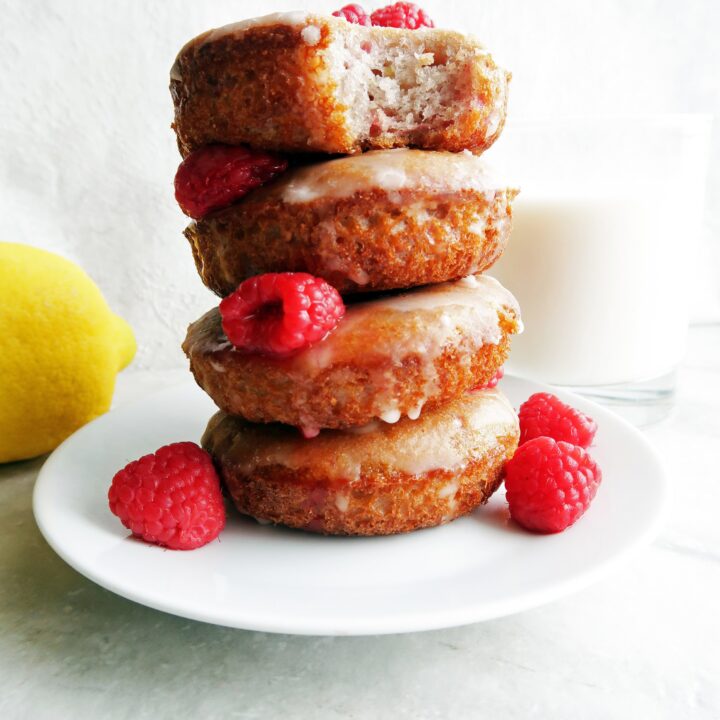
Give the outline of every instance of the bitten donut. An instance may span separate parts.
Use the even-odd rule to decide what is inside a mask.
[[[341,292],[388,290],[453,280],[487,269],[503,253],[511,230],[511,201],[518,192],[499,182],[482,159],[468,152],[454,153],[400,149],[370,152],[289,170],[271,184],[255,190],[231,207],[210,214],[187,227],[185,234],[190,242],[199,274],[209,288],[223,297],[249,276],[266,272],[303,271],[324,278]]]
[[[203,447],[212,455],[220,474],[238,510],[257,519],[301,529],[335,535],[382,535],[405,532],[445,523],[469,512],[488,499],[500,484],[503,465],[517,448],[519,429],[516,415],[506,398],[497,389],[466,393],[441,407],[425,413],[417,420],[403,419],[393,426],[376,421],[367,426],[346,430],[323,430],[316,439],[304,440],[293,429],[282,425],[255,425],[220,412],[211,419],[202,440]]]
[[[364,150],[411,146],[454,151],[471,149],[479,152],[491,145],[501,132],[505,118],[509,74],[497,66],[479,41],[456,32],[427,28],[415,30],[360,26],[339,18],[299,12],[255,18],[206,32],[185,45],[172,67],[170,87],[175,109],[174,127],[183,156],[208,143],[246,144],[268,150],[353,154]]]
[[[223,333],[219,311],[215,308],[190,326],[183,346],[196,380],[222,410],[254,422],[281,422],[302,428],[309,437],[322,428],[342,428],[366,424],[376,418],[396,423],[403,414],[416,419],[421,413],[491,379],[509,352],[509,336],[521,328],[519,309],[514,297],[494,279],[484,275],[473,275],[458,281],[420,288],[409,292],[349,305],[338,325],[324,340],[291,356],[282,358],[243,353],[234,348]]]

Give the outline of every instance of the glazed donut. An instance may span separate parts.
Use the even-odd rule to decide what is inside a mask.
[[[190,41],[181,50],[170,72],[170,87],[175,109],[174,127],[183,156],[208,143],[247,144],[265,150],[354,154],[364,150],[411,146],[427,149],[480,151],[490,146],[501,132],[505,119],[509,73],[496,66],[488,52],[477,40],[455,32],[428,28],[415,30],[359,26],[339,18],[299,12],[265,16],[211,30]]]
[[[264,521],[331,535],[386,535],[439,525],[471,511],[490,497],[500,484],[504,462],[512,456],[518,444],[519,428],[515,412],[499,390],[468,392],[441,407],[423,413],[419,420],[401,419],[395,426],[376,421],[366,426],[347,430],[323,430],[316,439],[304,440],[293,429],[279,424],[256,425],[220,412],[211,419],[201,443],[212,456],[238,511]]]
[[[346,314],[326,339],[290,357],[276,358],[240,352],[233,347],[223,333],[218,309],[212,310],[190,326],[183,347],[197,382],[224,412],[255,422],[280,422],[300,427],[308,437],[322,428],[341,428],[363,425],[376,418],[396,423],[403,414],[416,419],[423,408],[433,408],[492,378],[509,353],[509,336],[521,329],[519,309],[513,296],[494,279],[484,275],[473,275],[458,281],[431,286],[347,306]]]
[[[489,268],[504,250],[511,228],[511,202],[517,192],[495,179],[484,160],[468,152],[454,153],[399,149],[365,153],[289,170],[273,183],[252,192],[236,204],[191,224],[185,231],[201,278],[210,289],[224,297],[248,277],[265,272],[304,271],[324,278],[341,292],[390,290],[457,279]]]

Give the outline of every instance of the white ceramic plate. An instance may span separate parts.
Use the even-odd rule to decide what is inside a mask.
[[[57,553],[80,573],[115,593],[151,607],[188,618],[240,628],[300,634],[351,635],[407,632],[461,625],[517,612],[550,601],[589,584],[632,550],[651,539],[658,528],[667,491],[665,474],[655,451],[638,431],[610,412],[582,398],[555,390],[560,397],[594,416],[600,426],[593,451],[605,477],[592,507],[577,524],[561,534],[549,536],[532,535],[515,526],[508,517],[502,488],[485,507],[446,526],[399,536],[371,538],[332,538],[258,524],[233,512],[219,540],[192,552],[167,551],[131,538],[107,506],[107,490],[114,473],[128,462],[169,442],[199,438],[215,406],[190,380],[184,384],[157,393],[137,403],[118,408],[81,429],[56,450],[42,468],[34,492],[34,514],[44,536]],[[525,380],[506,376],[501,386],[516,407],[533,392],[549,389]]]

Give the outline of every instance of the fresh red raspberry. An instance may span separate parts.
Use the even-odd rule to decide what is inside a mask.
[[[335,327],[345,311],[345,306],[337,290],[322,279],[306,273],[268,273],[249,278],[239,285],[236,291],[221,301],[219,308],[221,313],[223,330],[232,344],[243,351],[274,356],[285,356],[305,348],[321,340]]]
[[[227,206],[240,199],[252,190],[266,183],[287,168],[287,161],[279,156],[241,146],[217,145],[208,145],[197,150],[184,159],[178,168],[175,178],[175,197],[183,212],[194,219],[200,219],[210,212]]]
[[[503,367],[500,367],[492,378],[484,384],[480,384],[472,388],[472,391],[477,391],[491,389],[495,388],[503,377],[504,375],[504,371]]]
[[[332,16],[341,17],[351,23],[366,26],[372,25],[370,17],[366,13],[362,6],[358,4],[349,4],[332,13]]]
[[[225,509],[218,476],[209,455],[193,442],[179,442],[162,447],[153,454],[146,455],[130,463],[114,475],[108,494],[110,509],[133,534],[149,542],[173,549],[188,550],[200,547],[216,538],[225,525]]]
[[[505,470],[506,495],[512,518],[527,529],[543,533],[555,533],[563,530],[580,518],[593,500],[602,477],[600,469],[586,450],[581,447],[547,437],[538,437],[520,446],[511,460],[506,463]]]
[[[413,3],[403,2],[397,2],[374,11],[370,17],[372,25],[388,27],[402,28],[414,30],[422,27],[433,28],[435,24],[426,12]]]
[[[563,402],[553,394],[547,393],[536,393],[520,406],[519,417],[521,433],[520,438],[520,445],[536,437],[547,436],[559,441],[563,441],[586,448],[591,445],[597,430],[597,423],[588,416]]]

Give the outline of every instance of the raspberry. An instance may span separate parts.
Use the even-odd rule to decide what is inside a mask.
[[[581,517],[593,500],[602,477],[600,469],[585,449],[562,441],[557,442],[550,437],[538,437],[520,446],[511,460],[506,463],[505,470],[506,495],[512,518],[527,529],[543,533],[554,533],[562,531]]]
[[[188,550],[200,547],[216,538],[225,525],[225,510],[218,477],[209,454],[192,442],[180,442],[164,446],[155,452],[132,462],[116,473],[108,493],[110,509],[133,534],[149,542],[173,549]]]
[[[183,212],[194,219],[200,219],[210,212],[227,206],[243,197],[250,191],[266,183],[287,168],[287,161],[276,155],[240,146],[216,145],[209,145],[195,151],[185,158],[178,168],[175,178],[175,197]]]
[[[332,16],[341,17],[351,23],[366,26],[370,26],[371,24],[370,16],[368,16],[363,8],[358,4],[349,4],[332,13]]]
[[[396,2],[395,4],[384,7],[374,11],[370,17],[372,25],[389,27],[402,28],[414,30],[422,27],[433,28],[434,24],[426,12],[413,3],[403,2]]]
[[[342,300],[336,289],[323,280],[306,273],[269,273],[248,278],[230,295],[220,302],[223,330],[232,344],[237,348],[252,353],[259,353],[274,356],[286,356],[307,347],[323,338],[335,327],[346,310]]]
[[[503,367],[500,367],[492,378],[485,383],[477,385],[470,390],[477,391],[495,388],[503,377],[504,375],[504,371]]]
[[[519,408],[519,418],[521,431],[520,445],[536,437],[547,436],[559,441],[563,441],[586,448],[591,445],[597,430],[597,423],[588,416],[563,402],[553,394],[547,393],[535,393]]]

